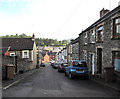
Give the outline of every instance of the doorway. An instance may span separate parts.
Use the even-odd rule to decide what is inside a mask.
[[[93,76],[95,72],[94,65],[94,54],[91,54],[91,72]]]
[[[102,48],[97,48],[97,73],[100,74],[102,73]]]

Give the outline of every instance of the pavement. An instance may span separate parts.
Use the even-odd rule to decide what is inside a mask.
[[[39,67],[38,69],[34,69],[23,73],[24,74],[19,74],[15,75],[14,79],[10,80],[3,80],[2,83],[2,87],[3,89],[7,89],[12,86],[18,83],[26,78],[31,75],[39,69],[40,69]]]
[[[40,69],[44,68],[43,67],[39,67],[41,68],[31,70],[24,73],[23,74],[19,74],[15,75],[14,79],[12,80],[3,80],[2,83],[2,89],[7,89],[12,86],[18,83],[26,78],[34,73]],[[95,82],[103,85],[113,89],[120,92],[120,86],[118,82],[107,82],[103,79],[95,77],[90,76],[90,80],[95,81]]]
[[[91,76],[90,75],[90,80],[94,81],[98,83],[108,87],[116,91],[120,92],[120,82],[113,81],[111,82],[105,81],[105,79],[99,77]]]

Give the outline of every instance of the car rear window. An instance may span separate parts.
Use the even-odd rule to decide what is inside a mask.
[[[68,64],[63,64],[64,67],[68,66]]]
[[[73,66],[80,67],[87,67],[87,63],[86,62],[82,62],[74,61],[73,64]]]

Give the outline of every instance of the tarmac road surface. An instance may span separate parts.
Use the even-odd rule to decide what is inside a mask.
[[[40,68],[35,72],[31,75],[29,76],[25,79],[14,85],[7,89],[3,89],[3,97],[118,97],[119,95],[119,93],[107,87],[97,83],[91,80],[81,79],[80,78],[70,79],[68,77],[64,76],[64,73],[60,73],[56,70],[58,69],[54,69],[49,65],[51,64],[46,64],[46,67]]]

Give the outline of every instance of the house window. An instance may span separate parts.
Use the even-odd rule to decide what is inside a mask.
[[[84,39],[85,37],[84,41],[84,45],[87,45],[87,33],[85,33],[85,35]]]
[[[95,43],[95,30],[91,30],[90,35],[90,43]]]
[[[22,51],[22,58],[29,58],[29,51]]]
[[[10,53],[10,56],[15,56],[15,53]]]
[[[112,60],[113,66],[115,71],[120,72],[120,51],[113,51],[112,54]]]
[[[120,17],[119,17],[113,20],[113,37],[116,38],[120,38]]]
[[[97,32],[97,42],[103,42],[103,26],[99,26]]]

